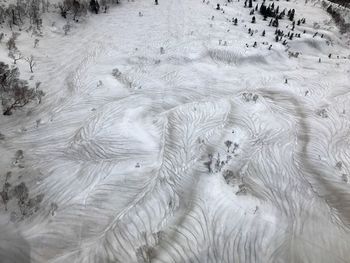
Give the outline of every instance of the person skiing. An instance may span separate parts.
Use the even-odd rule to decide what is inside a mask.
[[[158,0],[155,0],[155,5],[158,5]]]

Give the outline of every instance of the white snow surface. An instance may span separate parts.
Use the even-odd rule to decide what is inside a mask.
[[[243,1],[227,3],[222,0],[206,2],[199,0],[160,0],[157,7],[153,1],[135,0],[111,8],[107,14],[91,15],[84,21],[75,24],[66,37],[61,27],[66,22],[53,13],[46,14],[44,34],[37,48],[33,48],[34,37],[22,31],[17,47],[26,55],[33,54],[38,64],[32,75],[24,61],[18,62],[23,79],[35,75],[32,84],[39,80],[46,94],[41,103],[18,110],[11,116],[0,116],[0,131],[6,138],[0,141],[0,184],[4,183],[7,170],[13,174],[9,181],[12,186],[25,181],[30,197],[43,194],[43,200],[35,213],[21,218],[15,200],[10,200],[7,211],[0,200],[0,256],[9,253],[8,247],[16,250],[8,262],[26,262],[21,255],[26,252],[28,262],[58,263],[75,262],[200,262],[277,262],[350,262],[350,50],[347,36],[339,34],[336,26],[318,1],[277,1],[281,8],[296,8],[296,19],[306,17],[306,23],[296,27],[295,32],[303,34],[284,46],[274,40],[274,29],[256,13],[257,23],[252,25],[248,7],[243,9]],[[13,158],[17,150],[24,150],[23,168],[16,167]],[[11,63],[1,42],[0,60]],[[287,32],[292,23],[285,19],[280,22],[280,28]],[[227,152],[226,139],[237,144],[236,150]],[[207,168],[210,153],[213,157],[212,172]],[[214,10],[218,1],[226,12]],[[301,52],[297,58],[287,56],[289,52]],[[218,158],[223,161],[221,169],[214,166]],[[112,75],[113,69],[121,71],[117,78]],[[238,26],[228,21],[238,17]],[[250,27],[256,33],[251,37],[247,32]],[[232,171],[231,176],[223,179],[227,171]],[[261,37],[262,30],[266,30],[266,37]]]

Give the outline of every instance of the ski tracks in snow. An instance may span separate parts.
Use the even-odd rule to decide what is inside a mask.
[[[46,71],[61,71],[64,77],[51,79],[60,83],[59,88],[50,92],[39,116],[45,122],[11,139],[14,147],[26,149],[31,157],[28,161],[39,174],[29,186],[34,193],[44,193],[43,208],[29,220],[19,223],[19,227],[31,244],[33,262],[288,262],[345,262],[349,255],[349,188],[343,176],[349,174],[349,117],[339,109],[349,98],[344,82],[340,78],[336,88],[329,78],[321,79],[318,73],[307,75],[298,69],[298,61],[289,59],[278,47],[271,53],[245,50],[243,35],[227,35],[226,15],[238,15],[234,8],[223,15],[201,1],[180,2],[164,0],[156,7],[150,2],[126,3],[100,16],[92,26],[94,34],[85,29],[68,38],[77,45],[70,49],[71,43],[63,40],[58,53],[67,55],[66,65],[58,64],[52,51]],[[220,35],[227,38],[228,46],[213,44]],[[235,150],[225,148],[225,140],[233,141]],[[275,74],[270,73],[276,59],[280,61]],[[49,211],[52,203],[59,205],[54,215]],[[112,69],[118,69],[119,74],[112,78]],[[35,121],[29,116],[25,125]],[[323,75],[331,71],[324,66]],[[286,75],[290,83],[283,84]],[[344,73],[338,68],[336,75]],[[214,13],[216,20],[209,20]],[[338,94],[333,101],[332,94]]]

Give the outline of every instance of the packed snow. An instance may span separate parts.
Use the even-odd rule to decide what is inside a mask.
[[[152,0],[125,1],[98,15],[89,15],[77,23],[71,21],[71,29],[66,36],[62,28],[67,21],[56,13],[46,13],[43,18],[44,30],[37,47],[33,49],[34,37],[23,29],[17,41],[18,49],[26,56],[34,55],[36,63],[33,74],[24,60],[17,62],[22,77],[33,85],[38,81],[45,94],[40,104],[35,103],[14,111],[11,116],[0,116],[0,191],[4,191],[5,182],[20,189],[26,188],[28,196],[37,202],[24,214],[16,198],[10,199],[6,205],[0,199],[0,262],[22,263],[113,262],[228,262],[310,262],[315,263],[350,262],[350,34],[342,34],[320,1],[274,1],[282,8],[295,9],[295,19],[306,18],[306,23],[295,27],[294,33],[302,36],[288,41],[287,45],[275,41],[275,29],[256,12],[256,23],[251,23],[250,8],[244,8],[244,1],[160,0],[157,6]],[[0,60],[10,64],[4,40],[0,45]],[[279,21],[279,28],[287,32],[292,28],[291,21],[284,19]],[[2,31],[9,35],[11,30],[3,26]],[[237,26],[231,21],[238,19]]]

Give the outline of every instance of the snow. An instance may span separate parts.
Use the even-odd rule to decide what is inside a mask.
[[[125,1],[109,10],[107,14],[91,15],[78,23],[72,22],[72,30],[65,36],[62,27],[67,22],[56,13],[46,13],[44,19],[44,33],[37,48],[33,48],[35,37],[22,30],[17,47],[26,56],[34,55],[37,65],[32,75],[25,61],[18,62],[22,77],[33,85],[39,80],[46,95],[41,103],[18,110],[11,116],[0,116],[0,132],[6,136],[0,143],[0,184],[4,185],[6,172],[12,171],[11,186],[26,182],[30,197],[45,194],[36,213],[21,218],[16,199],[9,200],[8,211],[0,201],[0,228],[9,241],[0,240],[0,255],[6,258],[6,248],[11,240],[20,246],[17,254],[27,253],[32,262],[201,262],[348,262],[350,257],[350,190],[349,186],[350,174],[350,56],[348,36],[339,34],[336,26],[319,1],[279,1],[280,8],[296,8],[296,19],[306,17],[306,23],[296,27],[296,32],[303,35],[284,46],[274,40],[274,29],[256,13],[257,24],[250,24],[249,8],[243,8],[243,2],[234,1],[225,5],[226,1],[206,2],[199,0],[159,0],[158,7],[151,1]],[[0,60],[10,64],[4,40],[0,48]],[[19,168],[14,157],[17,150],[24,151],[23,168]],[[226,139],[238,144],[238,149],[227,154]],[[291,28],[291,22],[285,19],[280,22],[280,28],[286,31]],[[229,184],[222,175],[227,169],[233,172]],[[225,161],[222,170],[214,165],[218,159]],[[208,171],[209,154],[213,156],[212,172]],[[301,52],[297,58],[287,56],[289,52]],[[215,10],[217,2],[221,4],[225,12]],[[23,256],[14,257],[11,262],[22,262]],[[239,19],[236,27],[230,20],[234,17]],[[121,75],[111,75],[116,68]],[[254,36],[248,34],[248,28],[252,28]],[[4,28],[7,38],[11,33]],[[267,36],[260,37],[264,29]]]

